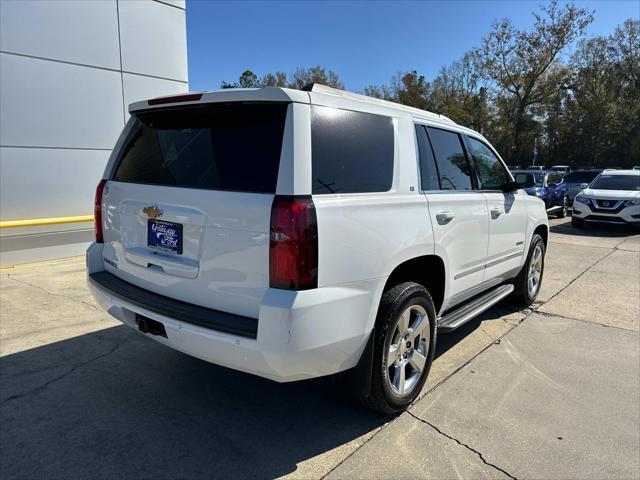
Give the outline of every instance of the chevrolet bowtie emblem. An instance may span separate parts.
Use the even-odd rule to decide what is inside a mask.
[[[147,215],[151,218],[156,218],[161,216],[164,212],[163,210],[154,205],[155,206],[151,206],[143,208],[143,213]]]

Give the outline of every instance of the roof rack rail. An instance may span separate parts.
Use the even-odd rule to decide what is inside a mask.
[[[366,101],[370,103],[374,103],[408,111],[418,115],[427,115],[435,118],[443,122],[457,125],[453,120],[443,115],[404,105],[394,102],[348,91],[327,86],[319,83],[308,83],[300,89],[301,91],[331,94],[362,101]]]

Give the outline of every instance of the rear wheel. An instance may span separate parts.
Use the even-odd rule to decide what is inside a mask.
[[[545,244],[541,236],[534,233],[525,265],[514,281],[514,291],[512,298],[517,305],[528,306],[535,301],[540,289],[544,271]]]
[[[562,202],[562,206],[557,215],[558,218],[564,218],[566,217],[568,213],[569,205],[568,199],[565,195]]]
[[[373,367],[370,394],[361,400],[367,407],[385,414],[394,414],[403,411],[418,397],[427,378],[431,365],[435,348],[436,338],[435,320],[436,316],[434,304],[430,294],[423,286],[412,282],[407,282],[396,286],[384,293],[378,313],[375,332]]]

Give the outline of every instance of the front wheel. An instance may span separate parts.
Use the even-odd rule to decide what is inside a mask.
[[[572,217],[571,223],[572,221],[572,226],[576,228],[583,228],[584,226],[584,221],[581,219],[574,217]]]
[[[534,233],[530,246],[526,261],[522,269],[514,281],[514,291],[512,298],[516,304],[523,306],[528,306],[535,301],[540,289],[544,271],[545,246],[544,241],[540,235]]]
[[[376,322],[374,348],[373,368],[369,395],[361,400],[367,407],[385,414],[395,414],[404,410],[418,397],[427,378],[433,358],[436,341],[436,316],[434,304],[430,294],[423,286],[412,282],[405,282],[390,289],[384,293],[380,305]]]

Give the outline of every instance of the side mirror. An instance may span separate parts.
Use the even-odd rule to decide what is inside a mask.
[[[512,181],[507,181],[509,182],[505,182],[501,187],[502,192],[510,192],[523,188],[518,182]]]
[[[590,184],[586,183],[582,183],[580,186],[581,189],[585,189],[589,187],[587,186]]]

